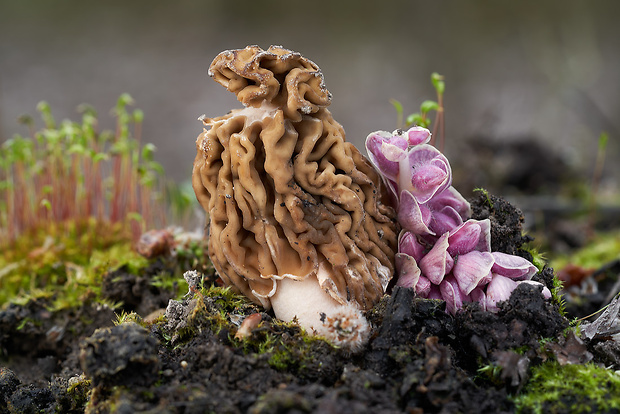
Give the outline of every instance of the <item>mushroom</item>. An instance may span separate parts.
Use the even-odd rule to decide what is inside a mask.
[[[307,330],[326,336],[336,343],[349,343],[368,327],[361,313],[371,308],[382,296],[393,275],[398,230],[393,209],[388,204],[387,190],[373,166],[351,143],[345,141],[345,132],[326,108],[332,99],[318,66],[298,53],[276,46],[264,50],[257,46],[249,46],[244,49],[226,51],[219,54],[210,66],[209,76],[235,94],[244,107],[217,118],[200,117],[206,128],[197,139],[197,154],[194,162],[192,182],[198,200],[208,214],[209,254],[215,268],[225,283],[267,309],[273,308],[276,317],[289,321],[295,319]]]

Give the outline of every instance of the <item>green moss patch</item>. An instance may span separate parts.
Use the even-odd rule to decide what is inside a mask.
[[[614,260],[620,259],[620,231],[616,232],[597,234],[594,239],[581,249],[566,255],[556,257],[552,261],[552,266],[556,269],[563,269],[566,265],[571,264],[586,269],[598,269],[603,265]]]
[[[581,413],[609,412],[611,410],[620,410],[620,401],[617,397],[620,393],[620,376],[611,371],[593,364],[579,365],[561,365],[556,362],[548,362],[532,369],[532,376],[522,394],[515,398],[515,403],[520,413]]]

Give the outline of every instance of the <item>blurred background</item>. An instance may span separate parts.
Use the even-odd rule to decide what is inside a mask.
[[[609,135],[599,193],[617,195],[620,170],[620,6],[618,0],[576,1],[364,1],[188,1],[27,1],[0,0],[0,142],[28,130],[16,121],[22,114],[36,115],[36,104],[47,99],[56,118],[80,119],[75,108],[84,101],[98,109],[103,126],[112,127],[115,120],[108,113],[122,92],[130,93],[145,114],[143,141],[157,145],[156,158],[176,182],[189,180],[197,135],[202,131],[199,115],[218,116],[240,106],[233,95],[210,79],[206,72],[213,58],[221,51],[256,44],[264,48],[274,43],[299,52],[322,67],[327,87],[334,94],[330,110],[347,131],[347,138],[363,150],[364,139],[371,131],[396,129],[397,116],[390,99],[401,101],[406,115],[418,111],[422,100],[437,99],[429,78],[433,71],[445,75],[446,153],[455,171],[455,187],[468,196],[474,187],[485,187],[505,195],[559,194],[577,180],[587,188],[595,168],[599,135],[605,130]],[[577,196],[581,190],[565,190]]]

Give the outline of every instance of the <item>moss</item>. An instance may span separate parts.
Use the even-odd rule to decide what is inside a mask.
[[[21,237],[14,243],[5,248],[0,259],[0,267],[2,274],[0,281],[0,306],[12,302],[23,302],[32,297],[53,296],[55,301],[54,308],[59,309],[77,306],[82,302],[83,296],[91,292],[97,295],[102,276],[105,272],[125,264],[135,269],[146,266],[148,261],[133,251],[130,240],[118,226],[100,226],[96,233],[91,227],[94,223],[85,223],[78,234],[70,232],[46,233],[41,232]]]
[[[342,363],[342,359],[336,361],[337,358],[342,358],[344,352],[331,344],[321,337],[309,334],[295,322],[285,322],[275,319],[268,321],[261,327],[254,331],[253,335],[243,340],[232,341],[247,354],[254,353],[265,358],[270,366],[278,371],[292,373],[300,377],[311,379],[317,376],[317,372],[329,370],[339,370],[338,365]]]
[[[591,363],[583,365],[561,365],[554,361],[545,363],[532,369],[532,376],[522,393],[514,399],[518,412],[523,413],[565,413],[606,412],[612,410],[620,410],[620,400],[614,397],[620,393],[620,377],[612,371],[600,367]]]
[[[225,343],[246,355],[253,354],[267,362],[269,366],[278,371],[292,373],[307,378],[317,377],[317,371],[336,370],[343,360],[336,362],[345,352],[328,343],[324,339],[307,333],[296,322],[284,322],[273,318],[243,296],[226,287],[209,286],[202,288],[195,293],[193,298],[179,303],[180,308],[177,312],[181,323],[171,329],[169,320],[163,318],[157,322],[157,327],[168,347],[177,349],[185,346],[197,336],[208,331]],[[242,339],[234,338],[239,325],[245,317],[255,313],[261,313],[262,321],[252,334]]]
[[[178,314],[172,319],[179,318],[177,326],[169,326],[171,321],[167,318],[161,318],[154,322],[169,347],[176,348],[183,346],[204,330],[208,330],[217,336],[228,337],[229,342],[239,345],[242,343],[231,337],[230,332],[234,333],[237,328],[233,320],[241,320],[243,317],[260,311],[258,307],[243,296],[236,293],[229,287],[221,287],[209,285],[194,292],[194,297],[177,302],[178,308]]]
[[[250,314],[258,312],[259,308],[242,295],[236,293],[229,287],[210,286],[200,290],[195,296],[202,299],[194,309],[190,318],[196,319],[196,315],[202,310],[205,315],[210,328],[217,336],[224,329],[230,332],[236,329],[231,319],[235,315],[246,316]]]
[[[259,309],[254,305],[245,297],[237,293],[229,287],[209,286],[207,287],[203,287],[200,291],[200,295],[208,299],[208,301],[212,308],[224,316],[250,307],[254,310]]]
[[[205,237],[199,240],[194,240],[192,239],[184,243],[178,244],[176,247],[175,261],[179,264],[177,265],[184,270],[191,269],[195,269],[205,275],[211,275],[215,273],[215,270],[207,254],[208,248],[208,241]]]
[[[485,204],[491,209],[495,208],[494,207],[494,204],[489,193],[487,189],[481,188],[476,188],[472,191],[477,192],[478,192],[483,196],[485,200]]]
[[[545,254],[540,252],[538,248],[533,245],[533,243],[527,243],[522,246],[522,249],[531,255],[532,259],[532,263],[536,266],[539,271],[541,271],[548,265],[548,261],[545,256]]]
[[[609,233],[597,234],[586,246],[579,250],[560,256],[553,258],[551,262],[552,266],[556,269],[563,269],[568,263],[586,269],[598,269],[603,265],[612,261],[620,259],[620,231],[616,231]]]
[[[91,385],[91,381],[86,379],[84,375],[70,379],[64,398],[59,403],[59,409],[62,408],[63,412],[83,412],[88,402],[92,390]]]
[[[165,291],[172,292],[177,292],[175,299],[181,299],[185,295],[188,290],[188,285],[186,281],[180,276],[180,270],[174,272],[166,271],[162,271],[156,274],[151,280],[151,285]]]
[[[54,295],[53,310],[79,306],[85,298],[99,299],[102,274],[124,265],[134,274],[147,266],[148,261],[134,252],[131,245],[146,228],[154,228],[164,222],[164,216],[169,206],[163,202],[160,181],[164,170],[152,159],[155,148],[152,144],[141,145],[140,134],[144,114],[139,109],[129,113],[128,106],[134,104],[131,96],[122,93],[113,112],[117,119],[115,131],[98,131],[96,111],[87,105],[81,105],[82,122],[65,121],[57,123],[47,102],[38,105],[45,128],[37,130],[31,117],[22,117],[32,133],[30,137],[15,136],[0,146],[0,250],[0,306],[13,302],[25,303],[32,298]],[[188,244],[179,255],[184,264],[191,260],[195,268],[204,260],[204,247]],[[181,204],[172,206],[181,213],[192,208],[185,194],[179,194],[172,202]],[[170,284],[169,280],[161,279],[159,283]]]
[[[122,311],[116,315],[117,317],[116,321],[114,321],[114,326],[120,325],[124,323],[128,323],[132,322],[145,328],[147,324],[143,320],[137,313],[133,312],[126,312]]]

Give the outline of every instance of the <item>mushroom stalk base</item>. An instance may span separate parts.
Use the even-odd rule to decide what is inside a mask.
[[[316,275],[312,275],[302,280],[295,280],[287,277],[277,281],[277,287],[275,295],[270,298],[272,307],[277,318],[289,322],[295,320],[307,331],[323,337],[336,346],[344,347],[354,351],[360,350],[368,341],[370,330],[370,325],[360,310],[353,304],[340,304],[321,288]]]

